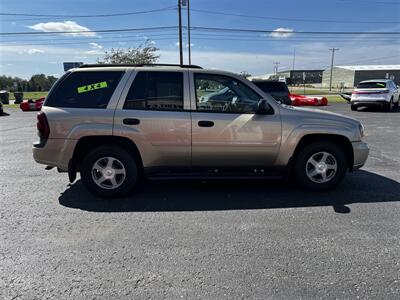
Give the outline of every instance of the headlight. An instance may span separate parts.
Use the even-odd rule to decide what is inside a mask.
[[[359,132],[362,139],[365,135],[364,132],[364,127],[360,122],[359,127]]]

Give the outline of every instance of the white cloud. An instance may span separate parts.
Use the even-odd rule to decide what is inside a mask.
[[[103,46],[102,46],[97,43],[92,42],[90,43],[89,44],[92,49],[103,49]]]
[[[72,32],[70,33],[63,33],[63,35],[82,36],[94,36],[97,34],[93,32],[90,32],[90,29],[86,27],[82,26],[78,24],[74,21],[66,21],[62,22],[54,22],[40,23],[30,26],[27,27],[38,31],[49,32],[55,31],[56,32]],[[84,32],[75,33],[72,31],[82,31]]]
[[[25,50],[24,52],[29,54],[30,55],[36,54],[39,53],[44,53],[45,51],[38,49],[33,48],[31,49]]]
[[[288,28],[277,28],[269,35],[275,38],[287,38],[293,35],[293,31],[295,30]]]
[[[87,55],[103,55],[104,53],[103,51],[99,51],[98,49],[96,50],[92,50],[84,51],[83,53]]]

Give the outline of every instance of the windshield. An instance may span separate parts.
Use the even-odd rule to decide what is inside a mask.
[[[386,88],[386,83],[384,82],[362,82],[357,85],[357,88],[367,89],[371,89]]]

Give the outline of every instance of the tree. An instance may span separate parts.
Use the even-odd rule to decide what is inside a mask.
[[[43,74],[34,74],[29,80],[18,78],[19,77],[0,76],[0,90],[6,90],[11,92],[18,91],[22,92],[25,91],[48,91],[57,79],[53,76],[47,76]],[[16,87],[15,88],[14,83],[17,83]]]
[[[240,74],[242,76],[246,78],[253,76],[248,72],[246,71],[241,71]]]
[[[157,62],[159,57],[156,53],[159,49],[153,46],[153,44],[147,39],[144,44],[145,45],[140,45],[135,48],[130,48],[124,49],[120,48],[116,49],[112,48],[111,51],[105,51],[105,54],[103,60],[98,59],[97,62],[104,64],[151,64]]]

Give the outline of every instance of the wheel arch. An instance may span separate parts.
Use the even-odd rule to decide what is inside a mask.
[[[138,165],[140,171],[143,170],[143,164],[141,156],[139,151],[135,143],[129,139],[124,137],[116,136],[86,136],[79,139],[73,153],[69,168],[76,171],[79,171],[79,167],[82,160],[85,156],[89,152],[97,147],[106,145],[109,146],[118,146],[126,150],[129,154],[133,156]]]
[[[310,144],[317,142],[329,142],[333,143],[337,145],[344,150],[348,163],[348,167],[351,171],[354,161],[354,156],[353,149],[352,145],[350,141],[346,136],[334,134],[307,134],[301,138],[296,147],[290,159],[290,165],[293,165],[294,162],[301,149]]]

